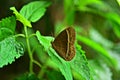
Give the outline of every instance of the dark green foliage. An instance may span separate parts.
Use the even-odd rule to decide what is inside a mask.
[[[25,73],[27,74],[22,75],[19,77],[13,80],[41,80],[38,78],[37,77],[35,74],[29,74]]]

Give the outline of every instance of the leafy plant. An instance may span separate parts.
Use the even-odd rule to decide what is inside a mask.
[[[110,1],[90,0],[83,1],[81,0],[63,0],[64,17],[63,21],[55,22],[55,34],[58,34],[61,30],[67,26],[69,26],[73,25],[76,31],[76,37],[75,44],[76,54],[74,58],[70,61],[66,61],[62,59],[52,47],[51,43],[53,42],[55,38],[51,36],[43,36],[39,30],[34,30],[33,24],[39,20],[44,16],[46,11],[49,6],[53,4],[53,3],[46,1],[34,1],[29,3],[21,8],[18,12],[15,7],[10,7],[10,10],[13,11],[13,15],[5,18],[0,21],[0,68],[5,68],[3,67],[11,64],[16,61],[16,59],[22,57],[26,54],[28,54],[29,60],[29,71],[24,74],[20,76],[15,78],[15,80],[54,80],[58,79],[63,80],[97,80],[112,80],[112,75],[114,78],[114,72],[118,73],[119,73],[120,69],[119,60],[120,60],[119,56],[119,43],[117,46],[114,40],[117,39],[116,40],[120,38],[120,27],[119,29],[120,24],[120,20],[119,11],[117,12],[118,8],[116,6],[116,11],[113,9],[109,2]],[[84,16],[86,12],[88,15],[87,21],[86,21],[84,26],[84,22],[79,23],[81,20],[78,18],[80,18],[79,14]],[[105,34],[105,29],[112,29],[113,33],[114,34],[110,34],[116,38],[113,37],[112,38]],[[21,33],[17,32],[16,28],[18,28],[16,21],[22,23]],[[96,15],[100,17],[101,21],[93,16]],[[85,22],[86,17],[81,16],[81,18]],[[90,16],[91,16],[97,21],[92,20]],[[38,67],[37,71],[35,71],[36,67],[34,64]],[[104,25],[98,25],[102,23]],[[114,71],[113,73],[110,68]],[[111,26],[110,28],[107,26]],[[104,32],[102,35],[102,31]],[[77,20],[76,18],[77,15]],[[102,27],[99,26],[104,26]],[[90,47],[90,52],[89,50]]]
[[[52,37],[46,37],[41,35],[39,31],[36,31],[38,32],[32,34],[28,34],[28,28],[32,28],[31,22],[35,22],[39,20],[44,14],[46,10],[46,6],[47,8],[50,4],[49,2],[41,1],[34,1],[24,6],[20,11],[20,13],[13,7],[9,8],[12,10],[15,15],[16,16],[16,20],[20,21],[23,25],[24,29],[24,34],[11,34],[9,36],[5,36],[5,38],[2,38],[1,41],[1,58],[0,58],[2,62],[1,62],[0,66],[2,67],[8,63],[12,64],[12,61],[15,61],[14,57],[19,58],[21,54],[22,55],[24,50],[23,49],[21,45],[15,41],[15,38],[20,37],[22,37],[26,39],[26,43],[27,49],[29,56],[30,60],[29,71],[30,73],[34,73],[33,68],[33,62],[41,68],[42,68],[42,65],[37,61],[33,58],[33,54],[30,46],[30,42],[29,39],[34,36],[39,40],[39,44],[43,46],[45,50],[48,54],[54,63],[58,65],[57,67],[58,67],[64,76],[66,80],[71,80],[73,79],[71,70],[70,65],[80,74],[84,77],[82,78],[89,80],[90,78],[89,71],[86,71],[89,70],[89,69],[87,65],[87,61],[86,59],[84,60],[84,57],[86,57],[81,55],[85,55],[84,54],[78,46],[78,49],[77,54],[81,56],[81,59],[78,57],[74,60],[71,62],[67,62],[60,58],[54,50],[51,45],[51,41],[52,42],[54,38]],[[16,29],[15,28],[15,17],[10,17],[5,20],[4,20],[1,22],[1,27],[3,27],[7,28],[4,30],[7,31],[2,33],[4,34],[10,32],[8,27]],[[80,61],[79,60],[86,62],[80,65],[82,66],[80,68],[79,65],[78,65]],[[12,24],[14,25],[10,25],[7,27],[8,26],[4,23],[8,22],[7,20],[12,23],[6,23],[8,24]],[[83,64],[87,70],[86,70],[82,69],[83,68]],[[77,71],[81,68],[81,70],[81,72]],[[13,22],[11,19],[13,18],[14,20]],[[13,33],[16,31],[14,29]],[[88,74],[83,74],[84,72]],[[3,26],[2,25],[3,23],[5,25]],[[41,79],[41,76],[37,76],[40,77]],[[83,56],[83,60],[82,59]],[[77,65],[76,63],[77,61]],[[9,30],[6,30],[7,29]],[[9,37],[10,36],[12,37]],[[83,73],[82,71],[83,70]]]

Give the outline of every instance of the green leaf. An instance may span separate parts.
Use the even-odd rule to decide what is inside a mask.
[[[0,28],[0,41],[1,41],[7,37],[13,34],[13,33],[10,29],[6,28]]]
[[[16,20],[14,16],[10,16],[12,17],[8,17],[6,18],[1,20],[0,23],[0,28],[7,28],[11,30],[13,33],[15,30],[16,24]]]
[[[51,41],[53,41],[53,38],[51,37],[46,37],[41,35],[39,31],[37,31],[36,34],[38,39],[40,43],[45,49],[47,52],[51,46]]]
[[[120,37],[120,26],[119,28],[120,25],[119,25],[115,23],[113,23],[113,28],[114,32],[119,39]]]
[[[80,0],[78,0],[73,3],[77,5],[79,10],[85,11],[89,9],[88,5],[92,5],[95,4],[93,5],[97,4],[98,5],[102,3],[100,0],[84,0],[86,1]]]
[[[1,20],[0,25],[0,41],[9,36],[14,34],[16,25],[16,21],[14,16],[10,16],[12,17],[8,17],[6,18]]]
[[[35,1],[33,2],[32,2],[26,5],[20,10],[20,14],[22,15],[31,22],[36,22],[38,20],[45,14],[46,8],[47,7],[51,4],[50,3],[45,1]]]
[[[103,46],[108,49],[108,48],[112,48],[113,46],[113,42],[112,42],[109,40],[103,37],[98,31],[94,29],[90,29],[90,34],[89,34],[91,39],[96,42],[101,44]]]
[[[119,14],[118,14],[111,12],[112,13],[108,13],[104,16],[110,21],[111,21],[111,22],[114,32],[119,39],[120,37],[120,26],[119,28],[120,24],[120,18]]]
[[[14,60],[15,62],[15,57],[17,59],[18,58],[22,55],[24,51],[23,50],[22,46],[17,42],[16,42],[14,37],[9,37],[7,38],[6,38],[0,42],[0,67],[1,69],[4,65],[8,65],[8,63],[11,64]]]
[[[54,70],[45,71],[47,72],[47,78],[50,80],[65,80],[65,79],[61,74],[60,72]]]
[[[64,7],[65,19],[64,19],[68,26],[69,25],[73,25],[74,21],[75,13],[75,9],[73,5],[70,5],[74,3],[74,0],[71,0],[67,1],[69,0],[64,0]],[[69,13],[68,14],[68,12],[69,12]]]
[[[80,46],[77,44],[76,45],[76,55],[74,59],[70,62],[72,69],[76,71],[77,73],[81,75],[82,79],[81,77],[81,80],[90,80],[90,70],[88,64],[88,62],[85,56],[84,51],[82,51]]]
[[[31,23],[22,15],[14,8],[16,7],[11,7],[10,10],[12,10],[16,17],[18,21],[19,21],[24,25],[30,27],[32,27]]]
[[[64,60],[60,57],[59,56],[52,47],[51,49],[50,47],[50,50],[48,52],[49,55],[53,61],[54,62],[55,62],[57,66],[60,70],[61,72],[64,76],[66,80],[74,80],[72,78],[71,67],[70,69],[70,64]],[[67,73],[67,74],[66,75],[66,73]]]
[[[103,63],[99,58],[99,62],[98,60],[97,58],[97,60],[93,60],[89,61],[91,68],[94,73],[92,75],[94,80],[112,80],[112,71],[111,73],[109,66],[108,68],[107,64]]]
[[[112,12],[110,12],[105,15],[103,14],[107,19],[115,22],[120,25],[120,15],[116,13]]]
[[[53,39],[52,37],[45,37],[40,35],[39,31],[36,32],[37,38],[42,46],[45,48],[46,52],[48,52],[48,54],[52,60],[57,66],[60,70],[61,72],[64,76],[66,80],[73,80],[72,77],[72,75],[69,63],[64,60],[60,57],[59,56],[51,46],[51,41],[52,43]],[[66,75],[66,73],[67,73],[67,74]]]
[[[120,7],[120,0],[116,0],[118,3]]]
[[[116,63],[116,62],[112,56],[108,53],[106,49],[99,44],[83,36],[79,35],[77,36],[77,40],[78,40],[82,42],[92,48],[97,51],[104,56],[109,60],[111,60],[107,62],[112,66],[114,65],[115,67]],[[111,63],[112,63],[112,64],[111,65]]]
[[[109,52],[112,56],[117,62],[117,65],[113,68],[115,69],[119,71],[120,71],[120,53],[119,55],[120,51],[120,45],[115,45],[114,48],[119,47],[118,49],[114,49],[108,50]]]

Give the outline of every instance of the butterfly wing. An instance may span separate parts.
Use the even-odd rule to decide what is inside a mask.
[[[69,47],[68,45],[69,50],[68,48],[69,51],[66,52],[68,52],[68,56],[66,56],[68,61],[72,60],[75,55],[76,52],[75,49],[74,45],[76,36],[75,34],[75,30],[71,27],[69,27],[65,30],[67,30],[69,34],[68,35],[68,43]]]
[[[67,61],[70,61],[72,58],[73,60],[73,58],[75,55],[75,49],[74,45],[75,39],[75,30],[71,27],[69,27],[64,30],[57,36],[52,44],[52,46],[58,54],[60,56]]]
[[[58,54],[60,56],[64,59],[66,59],[65,56],[65,55],[67,51],[67,46],[66,48],[67,44],[67,41],[68,37],[65,29],[64,31],[63,31],[57,36],[52,44],[52,46]]]

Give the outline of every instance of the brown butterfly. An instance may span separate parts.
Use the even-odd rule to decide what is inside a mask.
[[[58,54],[60,56],[65,60],[68,61],[72,60],[75,55],[76,52],[75,49],[74,45],[76,36],[74,28],[70,27],[67,28],[60,33],[55,39],[52,43],[52,46]]]

